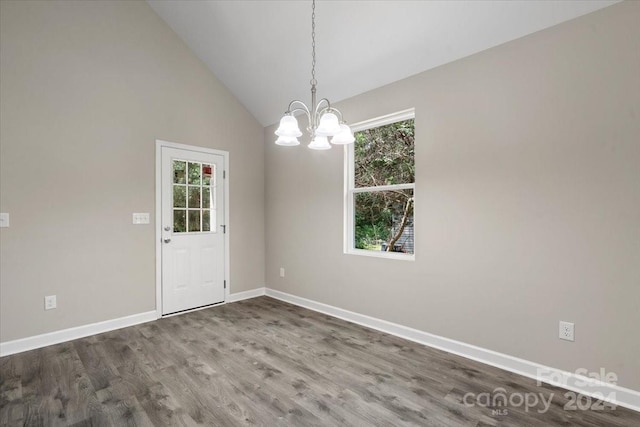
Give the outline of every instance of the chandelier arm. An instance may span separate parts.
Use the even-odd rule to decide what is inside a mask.
[[[303,102],[299,100],[294,100],[290,102],[286,113],[291,115],[292,111],[303,110],[309,117],[310,115],[310,111],[306,104]],[[292,107],[297,104],[303,108],[300,108],[292,109]]]
[[[319,103],[316,109],[316,115],[321,115],[325,113],[326,112],[331,112],[336,113],[339,117],[339,121],[344,124],[344,118],[342,112],[336,108],[329,105],[319,110],[317,109],[321,106],[320,105]]]
[[[308,110],[307,110],[303,108],[295,108],[291,110],[290,109],[289,114],[293,115],[298,112],[302,112],[308,115]]]
[[[314,134],[315,127],[310,110],[305,103],[299,100],[295,100],[290,103],[286,114],[294,115],[294,113],[299,112],[303,112],[307,117],[308,121],[308,125],[307,129],[310,133]],[[297,108],[291,108],[295,105],[301,106]]]
[[[336,109],[337,108],[332,108],[332,111],[338,115],[340,123],[345,123],[343,116],[343,115],[340,110]]]
[[[292,110],[291,109],[290,114],[294,115],[293,114],[299,111],[304,113],[307,117],[307,118],[310,123],[311,117],[308,110],[306,109],[300,108],[296,108]]]
[[[327,98],[322,98],[315,106],[315,113],[316,115],[320,115],[322,113],[333,110],[329,101]],[[324,108],[321,108],[324,102],[324,104],[326,104]]]

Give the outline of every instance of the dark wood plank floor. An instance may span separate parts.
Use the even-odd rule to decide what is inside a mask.
[[[0,425],[188,426],[195,425],[222,426],[250,425],[271,426],[589,426],[640,426],[640,414],[620,407],[614,409],[566,411],[562,408],[567,402],[563,390],[547,386],[537,388],[535,381],[472,361],[269,298],[262,297],[186,314],[15,355],[0,359]],[[511,393],[542,393],[553,398],[548,412],[539,413],[543,405],[527,410],[522,406],[496,407],[500,414],[487,407],[465,405],[462,397],[467,393],[491,393],[500,387]]]

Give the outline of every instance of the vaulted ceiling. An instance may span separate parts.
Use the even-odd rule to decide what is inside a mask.
[[[347,1],[318,0],[316,7],[316,26],[318,95],[335,102],[458,59],[611,5],[618,1],[588,0],[534,1]],[[151,6],[264,126],[276,123],[292,99],[310,100],[311,40],[311,0],[270,1],[165,1],[147,0]]]

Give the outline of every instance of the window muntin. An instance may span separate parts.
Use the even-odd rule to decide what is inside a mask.
[[[347,149],[346,162],[346,181],[345,253],[404,259],[414,259],[414,233],[415,139],[414,110],[412,109],[353,125],[356,142]]]
[[[215,232],[216,205],[215,190],[216,183],[215,174],[215,165],[192,161],[173,160],[173,189],[172,193],[173,217],[173,233],[190,233]]]

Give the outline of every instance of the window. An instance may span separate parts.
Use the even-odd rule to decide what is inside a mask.
[[[345,253],[412,260],[414,256],[414,198],[415,182],[414,139],[414,110],[410,109],[353,125],[355,143],[347,147],[345,166]]]
[[[173,233],[211,232],[216,230],[215,219],[216,202],[215,197],[215,166],[198,162],[178,160],[173,160]]]

